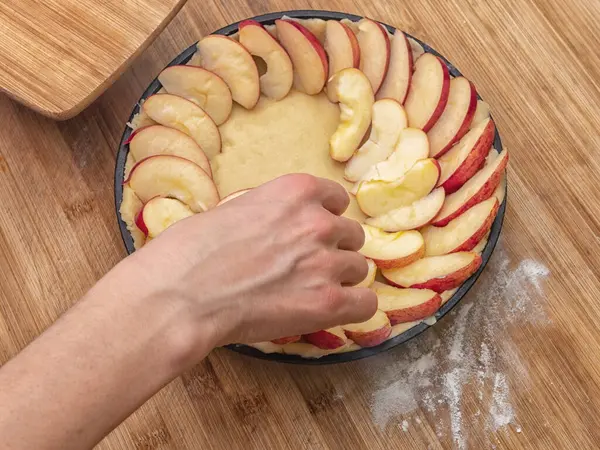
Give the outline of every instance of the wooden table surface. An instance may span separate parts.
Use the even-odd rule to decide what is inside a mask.
[[[506,147],[511,150],[508,205],[501,241],[483,276],[454,313],[411,342],[379,356],[354,363],[319,367],[291,366],[251,359],[225,350],[216,350],[204,361],[161,391],[100,444],[101,449],[310,449],[473,448],[592,449],[600,443],[600,190],[600,57],[600,2],[584,0],[418,0],[403,2],[263,0],[259,2],[190,0],[167,28],[127,72],[94,104],[73,120],[55,123],[2,96],[0,105],[0,363],[8,360],[54,321],[125,254],[114,214],[112,179],[117,144],[132,106],[151,79],[182,49],[205,34],[230,22],[265,12],[297,8],[325,8],[369,16],[393,24],[423,39],[450,59],[476,86],[489,103]]]

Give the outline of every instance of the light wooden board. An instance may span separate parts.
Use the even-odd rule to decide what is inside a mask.
[[[179,10],[186,0],[3,0],[0,4],[0,91],[43,114],[56,119],[67,119],[73,117],[94,100],[123,72],[134,58],[142,52]]]
[[[495,120],[510,153],[508,207],[501,242],[485,274],[453,314],[409,344],[367,360],[330,367],[287,366],[255,360],[223,350],[214,351],[205,361],[166,387],[100,444],[100,449],[379,449],[404,448],[591,449],[600,443],[600,220],[600,60],[596,55],[600,44],[600,3],[583,0],[415,0],[410,2],[296,1],[222,1],[190,0],[169,26],[105,94],[78,117],[57,124],[2,96],[0,102],[0,362],[6,361],[48,326],[125,254],[116,224],[112,194],[112,176],[117,145],[131,108],[148,83],[181,50],[205,34],[228,23],[260,13],[295,8],[324,8],[366,15],[397,25],[423,39],[450,59],[476,86],[492,107]]]

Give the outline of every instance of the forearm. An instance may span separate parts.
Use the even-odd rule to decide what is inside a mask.
[[[210,327],[200,327],[190,323],[187,301],[173,293],[153,291],[151,287],[131,279],[136,273],[126,261],[93,288],[84,299],[0,371],[0,434],[3,448],[46,449],[88,448],[92,446],[147,399],[192,363],[208,353],[213,345]],[[207,331],[205,336],[197,336],[202,329]],[[201,342],[199,348],[193,348],[193,343]]]

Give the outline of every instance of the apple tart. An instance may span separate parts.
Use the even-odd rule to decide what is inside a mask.
[[[352,203],[344,215],[362,223],[366,238],[361,253],[368,258],[369,274],[361,284],[376,291],[380,309],[365,323],[349,324],[300,336],[291,336],[251,345],[263,352],[299,355],[310,358],[376,346],[424,321],[431,324],[437,311],[482,264],[481,255],[505,194],[505,171],[509,153],[493,148],[496,130],[487,105],[479,99],[474,85],[463,76],[452,77],[446,62],[397,29],[392,35],[384,25],[367,18],[352,22],[348,20],[295,19],[284,17],[265,27],[255,20],[244,20],[232,36],[210,35],[200,40],[188,64],[168,66],[157,76],[162,88],[144,101],[131,123],[120,213],[138,249],[177,221],[210,210],[282,174],[302,172],[335,180],[349,191]]]

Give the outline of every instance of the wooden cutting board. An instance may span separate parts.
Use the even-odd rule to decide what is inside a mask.
[[[73,117],[99,96],[128,66],[133,59],[146,48],[187,0],[1,0],[0,5],[0,90],[16,100],[46,116],[57,119],[67,119]]]

